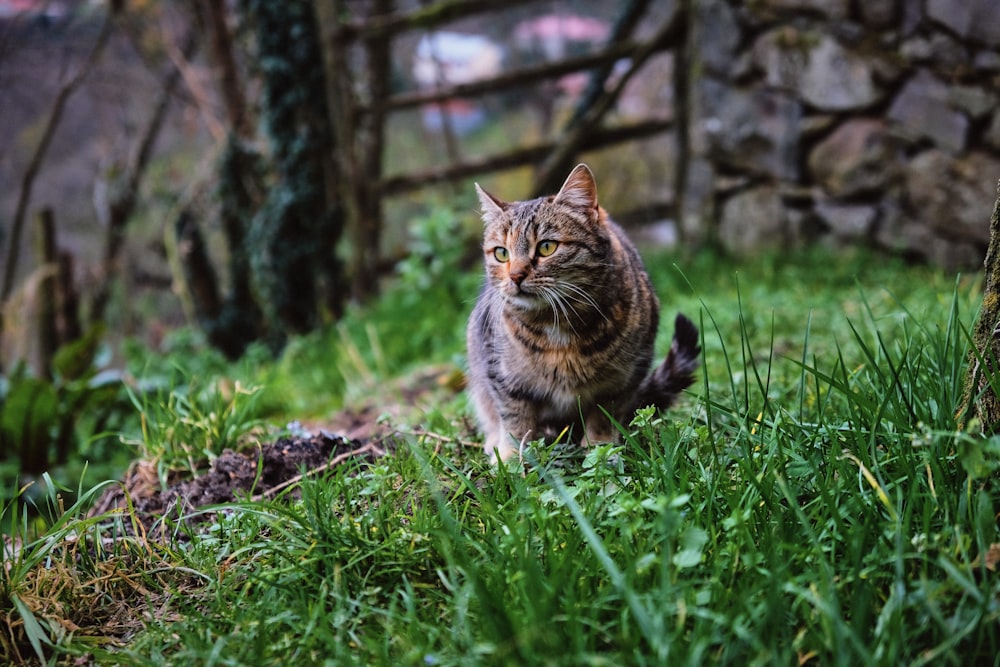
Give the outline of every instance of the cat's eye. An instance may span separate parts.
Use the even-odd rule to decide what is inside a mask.
[[[506,248],[497,246],[493,251],[493,254],[496,260],[502,263],[506,263],[509,259],[509,252]]]
[[[544,257],[551,256],[559,245],[557,241],[547,240],[540,241],[537,246],[537,252],[539,256]]]

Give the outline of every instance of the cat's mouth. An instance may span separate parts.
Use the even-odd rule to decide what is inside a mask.
[[[533,310],[545,305],[544,299],[538,294],[524,290],[524,288],[518,286],[504,292],[505,300],[507,303],[521,309],[529,310]]]

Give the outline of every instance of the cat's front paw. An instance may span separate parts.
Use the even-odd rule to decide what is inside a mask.
[[[488,459],[491,464],[496,464],[500,461],[506,461],[514,455],[516,451],[510,436],[504,433],[504,434],[488,436],[484,446]]]

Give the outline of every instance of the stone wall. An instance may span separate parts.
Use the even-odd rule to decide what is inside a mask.
[[[817,241],[835,244],[868,244],[953,268],[981,266],[988,239],[989,219],[1000,171],[1000,0],[692,0],[687,58],[688,155],[680,199],[682,230],[693,240],[714,239],[732,252]]]

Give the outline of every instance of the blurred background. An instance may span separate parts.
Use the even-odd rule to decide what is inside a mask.
[[[985,254],[990,208],[1000,175],[1000,4],[993,0],[627,0],[510,0],[410,2],[401,0],[189,0],[0,0],[0,367],[4,410],[0,430],[0,460],[15,456],[36,472],[74,447],[72,440],[114,428],[127,342],[167,355],[180,331],[229,360],[279,354],[294,338],[338,322],[349,309],[374,302],[393,280],[446,285],[438,297],[467,310],[473,298],[444,279],[457,273],[478,280],[480,227],[472,182],[510,201],[554,192],[575,163],[586,161],[597,175],[602,204],[646,246],[672,247],[682,254],[709,248],[735,258],[816,245],[831,249],[860,247],[953,270],[978,270]]]

